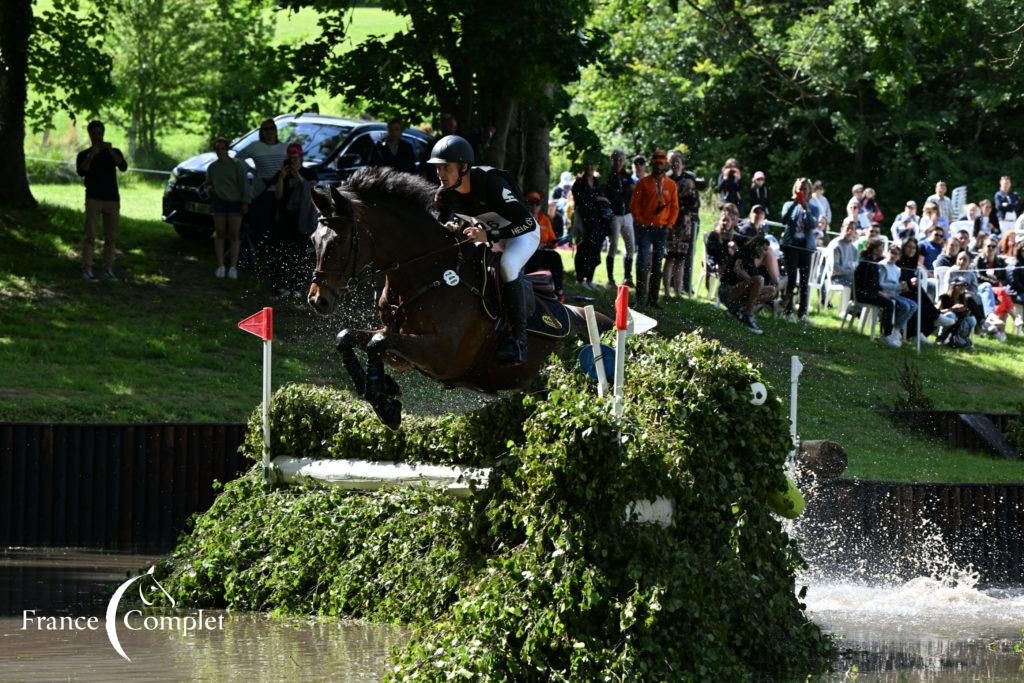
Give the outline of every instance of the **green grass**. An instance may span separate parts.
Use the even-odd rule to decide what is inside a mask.
[[[659,321],[658,332],[668,335],[701,328],[704,333],[743,353],[762,367],[788,407],[790,355],[798,355],[805,367],[800,378],[798,428],[802,439],[831,439],[843,445],[850,455],[848,477],[899,481],[1024,482],[1024,462],[1003,460],[962,450],[952,450],[936,440],[923,438],[891,423],[879,414],[882,403],[892,403],[899,389],[897,375],[905,356],[919,369],[926,394],[936,403],[936,409],[987,412],[1014,412],[1016,403],[1024,400],[1024,338],[1011,336],[1005,345],[990,339],[977,339],[973,353],[925,346],[918,358],[911,346],[900,350],[887,348],[858,332],[839,331],[838,315],[829,310],[811,314],[812,326],[789,323],[762,315],[758,320],[765,333],[757,337],[707,301],[702,287],[694,299],[663,299],[661,308],[653,314]],[[563,252],[568,290],[589,296],[596,295],[575,286],[571,253]],[[614,295],[611,290],[597,292],[597,309],[611,312]],[[599,283],[607,282],[603,262],[594,277]],[[622,282],[621,244],[615,277]],[[703,217],[704,230],[713,223],[711,215]]]
[[[168,226],[159,222],[161,188],[139,182],[122,189],[122,222],[118,240],[119,256],[114,268],[123,281],[90,283],[80,280],[78,243],[81,238],[83,191],[78,185],[37,185],[32,189],[44,205],[40,212],[0,212],[0,421],[244,421],[261,399],[261,342],[236,328],[237,321],[269,304],[275,307],[274,385],[297,381],[349,386],[332,345],[341,320],[319,318],[303,303],[277,304],[244,272],[238,281],[214,279],[212,244],[184,241]],[[413,412],[444,412],[478,405],[479,397],[459,391],[442,391],[413,372],[402,377],[407,407]]]

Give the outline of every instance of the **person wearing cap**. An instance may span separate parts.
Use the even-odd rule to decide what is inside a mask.
[[[907,237],[915,235],[921,218],[917,214],[917,203],[913,200],[907,200],[904,211],[897,215],[891,226],[891,235],[894,240],[901,241]],[[904,234],[907,229],[913,230],[908,235]]]
[[[960,275],[955,275],[950,278],[948,290],[940,295],[937,307],[942,314],[953,314],[958,321],[940,332],[938,339],[940,343],[944,342],[955,348],[973,348],[971,337],[977,324],[977,319],[971,311],[967,298],[968,282]]]
[[[708,181],[685,168],[685,159],[681,151],[675,149],[669,153],[669,162],[671,170],[668,177],[676,183],[680,194],[680,217],[675,225],[679,226],[683,221],[683,213],[688,214],[689,226],[688,233],[685,237],[685,255],[683,259],[682,286],[684,293],[692,296],[693,264],[696,243],[700,228],[700,192],[707,189]],[[684,191],[683,180],[691,181],[694,189],[693,193]]]
[[[625,152],[620,149],[614,149],[610,156],[611,168],[608,179],[604,187],[604,195],[609,202],[612,211],[608,252],[606,260],[606,266],[608,283],[611,288],[615,287],[614,266],[620,236],[624,244],[625,252],[623,259],[624,269],[624,285],[633,286],[632,269],[635,250],[634,231],[630,209],[630,203],[634,185],[632,178],[625,168]]]
[[[266,263],[270,266],[271,285],[278,296],[294,295],[298,298],[302,297],[307,269],[301,267],[305,244],[314,227],[315,216],[310,193],[310,189],[317,179],[316,172],[303,166],[302,162],[304,151],[301,144],[291,142],[286,149],[287,159],[274,178],[274,195],[277,212],[272,226]]]
[[[766,208],[760,205],[753,205],[747,218],[740,222],[733,233],[733,241],[738,248],[757,235],[769,237],[764,230]],[[770,248],[761,259],[760,271],[764,278],[765,283],[777,289],[780,278],[780,271],[779,260],[774,248]]]
[[[651,156],[651,175],[641,178],[633,192],[631,203],[637,247],[637,299],[640,305],[647,304],[654,308],[658,308],[658,296],[662,278],[661,266],[669,229],[676,224],[679,212],[679,202],[677,185],[666,174],[668,167],[666,152],[657,149]]]
[[[766,185],[766,176],[764,172],[759,170],[754,173],[749,192],[749,206],[760,205],[764,208],[766,215],[770,215],[770,202],[769,191]]]
[[[512,366],[524,363],[527,356],[527,293],[522,276],[522,268],[538,248],[541,236],[538,224],[506,171],[487,167],[476,167],[474,150],[468,141],[456,134],[442,137],[434,146],[427,163],[435,168],[440,185],[435,200],[440,222],[451,231],[459,231],[478,245],[499,244],[503,252],[498,270],[505,318],[509,332],[497,349],[496,360],[503,365]]]
[[[550,271],[559,300],[563,298],[564,267],[560,256],[555,250],[557,238],[551,221],[543,209],[543,201],[539,192],[531,191],[526,194],[526,203],[538,224],[540,231],[540,243],[538,249],[530,258],[524,267],[524,271],[528,273],[540,271]]]
[[[217,157],[207,168],[203,188],[211,197],[211,209],[215,230],[215,254],[218,266],[214,273],[217,278],[237,279],[237,265],[240,248],[240,232],[242,217],[248,209],[248,205],[251,200],[251,191],[247,175],[247,165],[228,155],[229,145],[227,139],[221,137],[214,140],[213,149]],[[225,260],[225,237],[230,239],[227,266]]]
[[[647,175],[647,159],[642,155],[637,154],[632,160],[632,165],[633,171],[632,178],[634,185]]]

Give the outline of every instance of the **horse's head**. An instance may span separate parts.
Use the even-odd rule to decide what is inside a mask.
[[[371,257],[369,246],[360,243],[365,234],[358,223],[355,202],[335,187],[316,186],[312,190],[312,200],[320,214],[318,226],[311,238],[316,254],[316,268],[306,301],[319,313],[325,315],[330,314],[336,307],[340,293],[359,272],[367,266]]]

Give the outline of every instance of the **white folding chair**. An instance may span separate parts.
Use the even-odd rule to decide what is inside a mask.
[[[833,294],[840,293],[840,301],[838,310],[842,317],[847,309],[852,296],[852,286],[832,282],[832,278],[834,265],[834,253],[830,249],[825,256],[826,266],[824,280],[824,304],[827,306],[831,301]]]
[[[705,284],[706,292],[706,297],[713,303],[718,304],[717,291],[720,280],[719,275],[715,272],[709,270],[706,260],[702,259],[701,270],[701,281]]]
[[[1016,321],[1024,316],[1024,304],[1016,303],[1014,307],[1014,328],[1016,336],[1021,336],[1024,332],[1021,325],[1017,325]]]
[[[843,330],[848,319],[853,327],[853,320],[858,316],[854,311],[855,306],[860,308],[859,318],[860,322],[859,329],[862,334],[865,326],[870,321],[870,340],[876,338],[876,326],[879,319],[880,307],[876,305],[857,302],[854,290],[852,299],[844,310],[839,330]]]
[[[809,275],[809,293],[812,298],[810,303],[811,307],[820,307],[822,303],[825,261],[824,257],[827,250],[825,247],[817,247],[812,257]]]
[[[953,218],[962,215],[963,208],[966,204],[967,188],[966,186],[959,186],[961,187],[954,188],[951,195],[951,203]]]

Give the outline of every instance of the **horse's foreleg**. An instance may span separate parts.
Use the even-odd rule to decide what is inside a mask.
[[[367,374],[354,352],[354,348],[364,348],[373,334],[368,331],[344,329],[336,336],[336,347],[342,355],[343,365],[352,380],[357,392],[361,395],[366,395]]]

